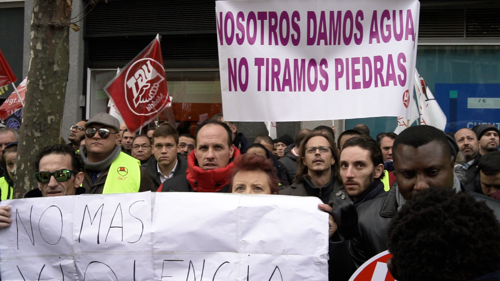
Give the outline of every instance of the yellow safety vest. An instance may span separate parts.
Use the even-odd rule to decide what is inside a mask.
[[[103,190],[103,194],[123,193],[131,193],[138,192],[140,188],[141,179],[140,162],[139,160],[128,155],[126,153],[120,152],[119,156],[113,161],[109,169]]]
[[[9,185],[5,177],[1,177],[0,180],[1,197],[0,201],[8,200],[13,198],[13,187],[9,186]]]
[[[387,170],[384,170],[384,176],[382,180],[382,182],[384,185],[384,191],[389,192],[391,188],[389,179],[389,175]]]

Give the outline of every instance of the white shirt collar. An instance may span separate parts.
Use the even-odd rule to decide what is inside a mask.
[[[172,178],[174,174],[174,170],[175,171],[179,161],[178,160],[176,157],[176,163],[175,165],[168,175],[164,175],[161,171],[158,162],[157,165],[157,172],[158,172],[161,183],[162,183],[166,180]]]

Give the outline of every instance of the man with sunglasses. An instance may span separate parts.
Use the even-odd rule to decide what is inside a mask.
[[[91,118],[85,125],[85,144],[79,152],[80,155],[84,161],[85,175],[83,186],[86,190],[86,193],[95,194],[124,193],[147,191],[153,190],[154,186],[150,176],[145,169],[140,167],[140,161],[122,152],[121,147],[117,144],[120,137],[119,132],[120,125],[118,120],[114,117],[106,113],[98,113]]]
[[[186,134],[181,134],[179,137],[179,143],[177,148],[177,152],[186,158],[190,152],[194,150],[195,146],[195,141],[194,137],[189,134],[185,133]]]
[[[84,138],[85,134],[85,128],[84,128],[86,121],[83,120],[78,122],[70,127],[70,132],[68,137],[69,143],[74,149],[75,150],[79,150],[81,141]]]
[[[33,164],[33,167],[36,172],[35,177],[38,183],[38,189],[33,189],[26,194],[24,198],[37,197],[61,196],[70,195],[76,195],[84,193],[85,189],[80,186],[84,178],[83,169],[84,165],[80,155],[76,154],[70,146],[62,144],[55,144],[42,149]],[[10,206],[0,206],[0,228],[10,226],[11,222]]]

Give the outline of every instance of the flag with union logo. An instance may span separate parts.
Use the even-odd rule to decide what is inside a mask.
[[[123,68],[121,72],[114,77],[104,88],[110,99],[114,102],[124,121],[128,129],[133,132],[152,121],[161,111],[165,109],[170,101],[160,44],[158,35],[148,46]]]
[[[9,96],[0,107],[0,118],[2,121],[23,107],[23,104],[25,97],[27,82],[27,76],[17,87],[17,94],[15,90]]]
[[[429,125],[437,128],[441,130],[445,129],[447,121],[446,115],[443,112],[431,91],[416,69],[415,68],[414,83],[416,98],[411,95],[410,96],[412,100],[411,105],[411,118],[407,119],[406,117],[398,117],[398,125],[394,131],[397,135],[416,121],[421,125]]]
[[[9,65],[6,60],[3,54],[0,49],[0,87],[14,83],[17,79]]]

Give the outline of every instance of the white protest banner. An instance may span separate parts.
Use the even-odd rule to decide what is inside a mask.
[[[282,121],[325,120],[383,116],[404,116],[409,105],[404,101],[413,87],[413,75],[416,57],[419,13],[419,2],[415,0],[378,0],[330,0],[308,1],[295,0],[285,1],[216,1],[216,18],[224,120],[239,121]]]
[[[135,280],[151,280],[152,270],[151,219],[151,193],[129,193],[118,196],[99,195],[79,196],[74,198],[73,237],[73,248],[78,275],[81,280],[102,280],[103,271],[106,276],[116,276],[117,280],[131,280],[132,275]]]
[[[6,280],[76,280],[76,270],[73,260],[71,248],[72,244],[72,227],[73,197],[50,197],[35,199],[22,199],[2,201],[1,204],[11,206],[11,214],[12,224],[10,228],[0,229],[1,279]]]
[[[185,281],[190,275],[198,280],[205,275],[211,280],[250,280],[328,280],[327,269],[328,238],[327,231],[327,216],[318,213],[317,206],[320,201],[316,198],[272,196],[257,196],[226,194],[214,194],[192,193],[187,199],[183,193],[157,193],[154,215],[155,280],[168,276]],[[168,204],[163,203],[165,198],[169,198]],[[187,212],[193,216],[183,216]]]
[[[319,200],[315,198],[281,196],[193,193],[151,193],[75,196],[12,200],[2,201],[1,205],[10,205],[13,221],[10,227],[0,230],[0,267],[2,280],[174,280],[243,280],[328,280],[328,215],[317,208]]]

